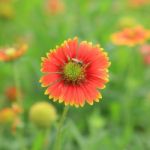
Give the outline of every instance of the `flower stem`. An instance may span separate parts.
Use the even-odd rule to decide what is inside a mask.
[[[18,104],[22,109],[22,100],[19,90],[20,92],[20,81],[19,77],[18,70],[16,62],[13,62],[12,66],[13,64],[12,68],[13,66],[12,70],[13,68],[14,82],[16,89],[17,93],[16,94],[16,99]],[[22,150],[26,150],[26,148],[23,137],[23,133],[24,132],[21,131],[17,132],[18,139],[20,144],[21,144],[21,148]]]
[[[60,150],[60,142],[61,130],[66,117],[69,107],[67,106],[66,106],[63,111],[63,113],[60,121],[58,127],[57,131],[56,138],[54,145],[54,150]]]
[[[20,92],[20,82],[19,77],[18,70],[17,66],[15,62],[13,62],[13,66],[14,76],[14,80],[17,92],[16,99],[17,97],[17,101],[20,106],[22,106],[21,98],[20,94],[19,90]]]
[[[40,131],[39,131],[36,137],[32,146],[32,150],[37,150],[46,149],[45,147],[44,149],[45,145],[45,141],[47,137],[47,130],[42,130]]]

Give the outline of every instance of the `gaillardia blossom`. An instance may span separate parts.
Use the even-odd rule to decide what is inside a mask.
[[[141,53],[143,57],[143,61],[144,59],[145,64],[150,65],[150,45],[148,44],[144,45],[143,45],[140,50]]]
[[[18,95],[22,97],[22,94],[20,90],[16,90],[18,89],[14,86],[10,86],[6,88],[5,93],[6,98],[10,101],[13,102],[17,100],[17,97]]]
[[[4,48],[0,48],[0,61],[5,62],[12,61],[16,59],[21,57],[23,55],[25,55],[23,54],[27,51],[27,47],[29,47],[25,44],[20,45],[18,48],[12,47]]]
[[[130,5],[130,6],[135,7],[143,7],[141,6],[148,5],[150,2],[150,0],[128,0]]]
[[[126,28],[119,32],[115,33],[111,36],[112,42],[117,45],[121,45],[134,46],[138,44],[143,44],[146,40],[150,38],[150,30],[147,30],[145,29],[141,26],[137,26],[133,28]]]
[[[64,3],[60,0],[48,0],[46,4],[46,5],[48,12],[49,12],[54,15],[55,14],[62,12],[63,12],[64,8]]]
[[[66,105],[83,106],[85,102],[86,102],[92,105],[94,101],[98,102],[101,97],[102,99],[101,93],[100,95],[99,89],[103,89],[109,77],[108,72],[108,68],[110,65],[109,59],[106,52],[104,52],[102,48],[99,47],[99,45],[94,45],[83,40],[80,44],[77,37],[73,39],[70,39],[66,41],[60,46],[46,54],[48,56],[42,58],[42,65],[41,70],[44,74],[40,81],[43,87],[48,87],[44,94],[49,95],[49,98],[53,98],[54,101],[64,102]]]

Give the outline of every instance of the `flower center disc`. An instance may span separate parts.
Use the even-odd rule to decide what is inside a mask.
[[[63,69],[64,79],[69,82],[76,83],[77,83],[82,80],[84,79],[84,70],[82,65],[75,62],[69,61],[71,62],[69,62],[65,65]]]

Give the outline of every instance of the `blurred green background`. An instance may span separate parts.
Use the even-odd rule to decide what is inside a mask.
[[[122,28],[122,20],[125,18],[132,18],[134,21],[150,30],[150,5],[148,4],[135,7],[125,0],[74,0],[76,1],[64,0],[60,2],[63,4],[62,8],[53,12],[48,10],[47,4],[47,0],[16,0],[8,1],[6,6],[2,6],[2,0],[0,0],[0,47],[11,46],[20,41],[25,41],[29,46],[27,53],[20,59],[15,62],[17,69],[17,78],[20,82],[20,87],[23,92],[23,107],[24,111],[21,117],[23,124],[16,132],[16,134],[12,134],[9,129],[4,130],[3,127],[0,127],[0,150],[51,150],[55,139],[56,129],[57,124],[46,131],[46,146],[40,146],[40,141],[45,137],[40,135],[42,131],[33,126],[28,117],[30,108],[33,104],[39,101],[46,101],[54,105],[60,118],[64,104],[55,103],[44,96],[44,90],[40,85],[38,81],[41,75],[40,69],[41,57],[44,56],[49,49],[54,48],[65,40],[72,37],[78,36],[80,40],[85,40],[93,42],[95,44],[99,43],[108,53],[111,62],[110,73],[110,81],[102,92],[103,98],[100,102],[90,106],[86,104],[83,108],[77,108],[71,107],[64,126],[61,137],[62,141],[61,149],[66,150],[150,150],[150,66],[144,64],[139,51],[140,47],[117,46],[113,45],[110,39],[111,34]],[[8,105],[5,99],[5,89],[9,86],[14,85],[14,78],[13,63],[0,62],[0,108],[2,109]],[[145,43],[150,43],[150,40]]]

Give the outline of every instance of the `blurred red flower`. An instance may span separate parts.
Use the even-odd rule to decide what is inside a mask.
[[[10,86],[12,87],[8,87],[5,92],[5,94],[8,100],[12,101],[16,101],[17,99],[17,95],[20,94],[20,90],[19,92],[18,90],[19,93],[17,93],[17,90],[16,87]]]
[[[150,64],[150,45],[146,44],[148,45],[143,45],[140,50],[143,57],[144,61],[146,64]]]
[[[25,55],[23,54],[27,51],[27,47],[29,47],[25,44],[20,45],[18,48],[13,47],[11,48],[12,47],[8,48],[0,48],[0,61],[4,62],[11,61],[15,60],[15,59],[19,58],[23,55]]]
[[[92,105],[94,101],[98,101],[102,97],[98,89],[103,89],[109,77],[108,72],[108,68],[110,65],[109,59],[106,52],[104,52],[102,48],[99,47],[99,45],[94,45],[85,41],[78,43],[78,38],[73,38],[75,39],[70,39],[66,41],[60,46],[48,53],[46,58],[42,58],[42,66],[41,71],[46,74],[40,79],[40,81],[43,87],[48,87],[45,93],[49,95],[49,98],[53,98],[54,101],[64,102],[66,106],[67,105],[83,106],[85,102],[86,102]]]
[[[143,44],[146,40],[150,38],[150,30],[147,30],[145,29],[141,26],[137,26],[133,28],[124,28],[122,31],[112,34],[111,38],[113,43],[117,45],[121,45],[134,46],[138,44]]]
[[[64,9],[64,3],[60,0],[48,0],[47,5],[46,4],[48,12],[53,13],[51,14],[56,14],[63,11]]]
[[[145,5],[149,3],[150,3],[150,0],[129,0],[129,2],[130,6],[137,7],[142,7],[140,6]]]
[[[148,55],[144,57],[144,60],[146,64],[150,64],[150,55]]]

